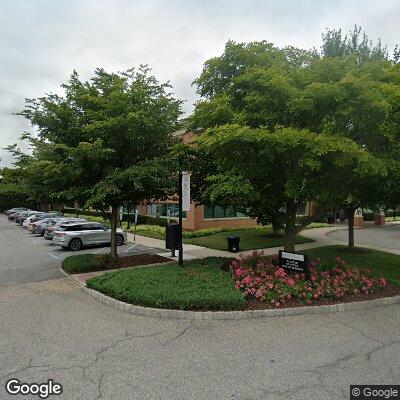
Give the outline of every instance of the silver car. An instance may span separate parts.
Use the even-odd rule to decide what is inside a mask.
[[[111,242],[111,229],[99,223],[91,222],[86,222],[82,223],[77,223],[65,225],[61,225],[53,234],[53,244],[75,251],[79,250],[84,246],[107,244]],[[116,241],[118,246],[119,246],[125,243],[127,239],[127,233],[121,229],[117,229],[117,234]]]
[[[58,218],[53,218],[48,221],[44,231],[44,238],[47,240],[52,240],[54,232],[58,230],[61,224],[65,225],[80,222],[86,222],[86,219],[81,218],[69,217],[62,217]]]

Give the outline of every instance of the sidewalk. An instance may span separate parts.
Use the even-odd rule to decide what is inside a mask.
[[[256,251],[262,251],[268,255],[277,254],[279,250],[283,250],[283,246],[261,249],[244,251],[236,253],[233,253],[226,251],[217,250],[199,246],[188,244],[183,244],[184,260],[188,260],[198,258],[202,258],[211,256],[226,257],[234,257],[238,258],[243,255],[249,255]],[[328,238],[326,234],[338,229],[345,229],[345,226],[340,225],[333,227],[328,227],[305,230],[300,233],[304,236],[315,241],[296,245],[296,251],[300,251],[324,246],[335,245],[339,245],[344,243]],[[161,248],[165,248],[165,241],[138,235],[136,235],[136,243],[151,247]],[[165,252],[159,253],[157,254],[174,260],[178,259],[170,256],[171,252],[166,249]],[[128,233],[128,241],[133,243],[133,234]]]

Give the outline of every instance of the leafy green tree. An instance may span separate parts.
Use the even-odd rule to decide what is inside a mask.
[[[348,139],[322,134],[316,134],[309,131],[290,128],[280,128],[274,131],[258,128],[254,129],[237,125],[225,125],[205,132],[198,140],[197,152],[199,158],[215,159],[215,171],[209,170],[206,176],[207,184],[203,193],[203,201],[241,209],[254,217],[272,220],[277,216],[277,209],[284,225],[286,239],[285,250],[295,250],[295,235],[298,230],[296,223],[296,212],[299,206],[316,197],[328,180],[339,175],[343,170],[352,168],[360,176],[378,174],[377,161],[366,151]],[[347,187],[347,197],[356,195],[355,191]],[[260,206],[261,201],[271,205],[270,209]]]
[[[195,111],[191,120],[192,128],[206,130],[232,124],[255,129],[261,128],[273,131],[280,127],[288,127],[296,131],[306,129],[313,133],[351,140],[374,156],[383,159],[385,163],[398,157],[400,109],[400,72],[397,47],[393,57],[389,57],[387,49],[380,41],[374,45],[358,27],[347,36],[342,36],[341,31],[328,31],[323,37],[323,46],[320,52],[313,50],[309,51],[287,47],[281,48],[267,42],[240,43],[228,42],[222,55],[206,61],[202,73],[195,81],[201,99],[195,106]],[[374,202],[382,202],[384,196],[377,197],[378,192],[382,193],[386,186],[384,171],[377,182],[373,168],[374,179],[364,186],[369,190],[363,190],[363,195],[355,195],[354,178],[357,174],[350,168],[343,168],[342,172],[336,171],[346,194],[338,200],[337,207],[358,204],[368,205]],[[278,181],[274,189],[260,195],[256,213],[250,213],[251,216],[260,215],[260,210],[264,208],[269,221],[279,221],[282,217],[282,211],[279,205],[281,193]],[[326,185],[320,187],[319,198],[332,198]],[[211,171],[219,167],[208,159],[206,169]],[[350,193],[358,199],[353,202],[346,198]],[[356,182],[367,181],[365,176],[358,176]],[[259,179],[263,181],[265,174],[260,172]],[[223,181],[219,181],[223,189]]]
[[[26,107],[20,114],[28,119],[37,130],[37,137],[29,136],[33,149],[32,159],[24,166],[30,186],[50,190],[53,197],[77,200],[86,207],[93,206],[107,213],[111,207],[112,237],[111,254],[114,259],[117,255],[116,242],[116,233],[118,208],[123,202],[138,203],[147,199],[165,196],[170,190],[171,175],[173,171],[171,162],[164,161],[173,142],[172,133],[177,125],[177,120],[181,113],[181,102],[173,97],[168,83],[159,83],[146,66],[141,66],[138,70],[132,69],[119,73],[109,73],[102,69],[97,69],[90,81],[82,82],[75,71],[71,76],[68,82],[62,86],[65,92],[64,96],[48,95],[42,98],[28,100]],[[43,172],[41,176],[37,173],[41,167]]]

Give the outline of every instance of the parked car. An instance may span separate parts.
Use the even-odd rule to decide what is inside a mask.
[[[5,214],[8,215],[9,215],[15,212],[20,212],[29,210],[28,208],[24,207],[16,207],[5,211]]]
[[[28,229],[29,231],[35,234],[44,234],[44,230],[47,225],[49,218],[44,218],[46,219],[41,219],[37,221],[33,222],[29,224]]]
[[[15,219],[19,214],[21,212],[15,211],[8,214],[8,220],[15,220]]]
[[[29,210],[31,211],[26,211],[19,213],[17,217],[15,218],[15,222],[21,225],[22,225],[23,221],[27,218],[33,215],[40,213],[39,211],[35,211]]]
[[[49,219],[49,220],[46,227],[44,231],[44,239],[48,240],[52,240],[54,231],[55,231],[59,228],[61,224],[68,225],[66,224],[71,224],[79,222],[86,222],[86,220],[82,218],[66,217],[61,217],[59,218],[53,218]]]
[[[99,223],[89,222],[83,223],[75,223],[66,225],[62,224],[54,233],[53,238],[53,244],[58,245],[64,248],[68,248],[69,250],[76,251],[80,250],[83,246],[106,244],[111,242],[111,229]],[[121,229],[117,229],[117,236],[116,240],[118,246],[122,245],[127,239],[127,233]]]
[[[29,210],[23,210],[10,212],[8,215],[8,219],[10,220],[14,220],[18,217],[19,217],[20,214],[27,211],[32,211],[28,209]]]
[[[31,222],[28,227],[28,230],[32,232],[33,233],[40,234],[43,236],[48,223],[52,218],[53,217],[48,217],[46,218],[40,219],[34,222]]]
[[[47,219],[45,218],[57,217],[63,215],[59,212],[55,211],[56,212],[47,212],[35,215],[29,217],[24,221],[23,226],[27,227],[30,231],[31,230],[30,228],[32,224],[40,220]]]
[[[29,224],[32,222],[34,222],[43,215],[46,213],[42,212],[38,212],[36,213],[31,215],[26,218],[22,221],[22,225],[24,228],[28,228]]]

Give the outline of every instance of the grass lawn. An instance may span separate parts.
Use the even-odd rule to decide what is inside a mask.
[[[227,236],[240,236],[240,250],[242,251],[272,247],[283,246],[285,242],[283,234],[274,234],[270,231],[263,229],[253,229],[251,230],[246,230],[222,232],[207,236],[183,239],[185,243],[187,243],[201,246],[219,250],[227,250]],[[299,233],[296,237],[296,244],[310,242],[314,241],[301,235]]]
[[[399,286],[400,286],[400,256],[395,254],[374,250],[362,248],[349,249],[345,246],[328,246],[306,250],[303,252],[308,255],[310,259],[320,258],[329,260],[339,256],[351,265],[361,267],[366,267],[370,269],[372,274],[379,276],[383,276],[390,282]]]
[[[227,251],[227,236],[240,236],[240,250],[242,251],[281,246],[284,246],[284,233],[274,234],[269,230],[264,228],[265,229],[234,230],[215,233],[211,235],[183,239],[184,243],[196,245],[219,250]],[[165,240],[165,234],[151,231],[141,231],[136,234],[161,240]],[[296,244],[311,242],[314,240],[306,238],[299,233],[296,237]]]
[[[183,269],[176,264],[136,269],[122,270],[108,273],[91,279],[87,281],[87,286],[100,292],[125,302],[150,307],[189,310],[235,310],[242,309],[245,304],[244,296],[236,289],[230,273],[221,270],[220,266],[224,259],[217,257],[211,257],[203,259],[187,261]]]

